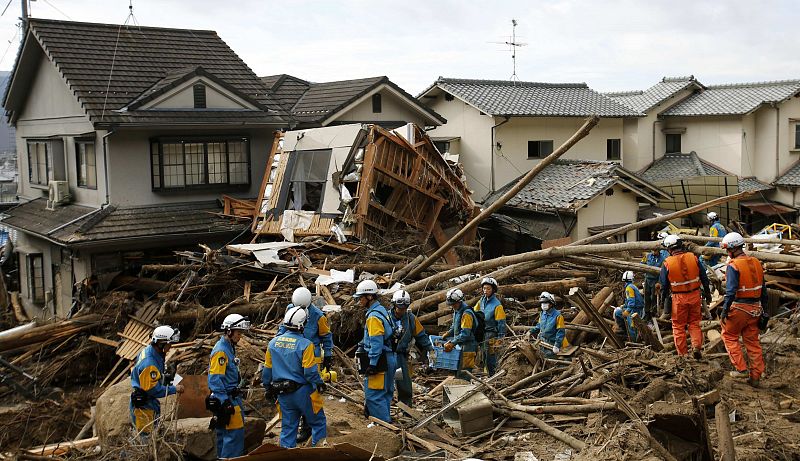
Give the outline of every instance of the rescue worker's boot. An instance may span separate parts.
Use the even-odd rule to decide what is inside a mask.
[[[730,376],[737,379],[748,379],[750,378],[750,374],[748,370],[744,370],[740,371],[733,371],[729,372],[729,376]]]
[[[310,439],[312,432],[311,426],[307,424],[304,417],[301,416],[299,425],[298,429],[297,440],[297,444],[303,443]]]

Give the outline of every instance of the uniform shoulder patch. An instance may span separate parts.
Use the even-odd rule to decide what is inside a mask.
[[[225,365],[226,359],[224,355],[223,355],[218,358],[218,362],[220,366]]]
[[[154,370],[152,372],[151,370],[150,376],[152,380],[157,380],[158,378],[158,372]]]

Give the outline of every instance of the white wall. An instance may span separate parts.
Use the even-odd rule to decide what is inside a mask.
[[[662,124],[662,129],[671,129],[682,128],[686,129],[681,138],[681,149],[683,153],[694,151],[703,159],[720,167],[736,175],[742,175],[742,135],[744,128],[741,116],[717,116],[713,117],[667,117]],[[665,136],[663,132],[659,133],[663,143]]]
[[[352,122],[370,122],[393,121],[413,122],[419,126],[424,127],[430,124],[425,116],[419,112],[411,108],[406,101],[396,96],[391,90],[385,88],[378,92],[381,96],[381,113],[374,113],[372,110],[372,92],[354,106],[335,118],[335,123]]]
[[[218,88],[214,82],[201,78],[196,78],[189,81],[143,106],[145,108],[154,107],[160,109],[194,109],[194,91],[193,87],[195,83],[203,83],[206,87],[206,108],[213,109],[253,109],[254,106],[240,101],[239,97],[222,88]]]
[[[587,205],[578,211],[578,221],[570,236],[575,241],[589,236],[588,228],[592,227],[616,224],[630,223],[638,221],[638,207],[637,196],[630,192],[624,192],[620,186],[613,186],[613,195],[600,194]],[[636,230],[627,233],[628,242],[636,239]]]

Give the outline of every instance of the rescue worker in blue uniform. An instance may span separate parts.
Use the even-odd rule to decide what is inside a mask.
[[[320,371],[324,369],[330,371],[332,366],[333,354],[333,342],[332,335],[327,318],[321,309],[312,304],[312,294],[306,287],[299,287],[292,293],[292,303],[287,307],[287,311],[293,307],[302,307],[306,313],[306,323],[302,332],[304,337],[313,343],[316,363],[320,366]],[[297,443],[304,443],[311,435],[311,428],[306,424],[305,417],[301,415],[300,426],[297,437]],[[280,325],[277,335],[287,332],[285,325]]]
[[[659,274],[646,273],[645,277],[644,292],[644,301],[645,311],[648,318],[653,318],[659,315],[658,310],[658,304],[657,287]],[[655,248],[642,258],[642,263],[655,268],[660,269],[664,261],[669,255],[667,250],[659,248]],[[667,234],[665,233],[659,233],[658,238],[663,241]],[[668,313],[667,306],[662,306],[662,312]]]
[[[417,347],[430,362],[434,359],[434,350],[428,335],[415,315],[408,309],[411,303],[411,297],[409,293],[403,290],[398,290],[392,296],[392,318],[398,338],[398,342],[396,354],[398,371],[395,377],[395,384],[397,388],[398,400],[409,406],[413,406],[413,388],[408,360],[412,339]]]
[[[287,310],[282,326],[283,331],[270,341],[266,354],[262,374],[262,383],[265,388],[268,401],[278,400],[281,422],[280,447],[293,448],[297,445],[298,428],[301,416],[305,417],[306,423],[311,429],[312,446],[316,446],[321,442],[325,446],[327,420],[323,409],[323,394],[326,387],[320,375],[313,344],[310,340],[304,337],[303,328],[307,324],[306,309],[296,306]]]
[[[546,358],[552,358],[562,350],[568,346],[568,342],[566,338],[565,321],[559,310],[555,308],[556,302],[554,295],[548,292],[543,292],[539,295],[541,311],[538,324],[532,328],[530,332],[533,337],[539,339],[543,342],[540,346],[540,350]]]
[[[483,311],[485,319],[485,332],[483,345],[481,345],[488,375],[491,376],[496,372],[497,362],[497,353],[500,345],[500,341],[506,334],[506,316],[503,306],[497,297],[498,283],[494,278],[486,277],[481,281],[481,287],[483,295],[476,305],[474,311]]]
[[[208,375],[208,386],[211,393],[210,399],[216,399],[217,403],[211,408],[217,408],[212,423],[216,432],[216,438],[218,458],[232,458],[244,455],[244,420],[243,403],[240,388],[239,360],[236,356],[235,347],[241,338],[244,331],[250,330],[250,320],[238,314],[229,314],[223,321],[221,327],[223,334],[213,348],[210,355],[210,363]]]
[[[394,389],[394,377],[397,366],[395,351],[397,339],[394,334],[394,329],[387,310],[380,302],[378,298],[378,288],[375,282],[371,280],[364,280],[358,284],[354,295],[360,307],[366,309],[366,316],[363,337],[357,353],[366,359],[367,363],[362,369],[366,377],[364,382],[365,402],[365,414],[391,423],[390,407]]]
[[[638,340],[638,332],[633,323],[632,316],[635,314],[644,321],[645,309],[644,298],[634,283],[634,273],[631,271],[625,271],[622,276],[622,280],[625,284],[624,293],[624,297],[625,301],[623,306],[614,308],[614,317],[620,332],[624,332],[630,342],[635,342]]]
[[[461,354],[457,371],[455,376],[461,379],[470,380],[464,371],[472,372],[476,364],[477,347],[478,347],[474,332],[473,330],[479,325],[475,313],[464,301],[464,294],[460,289],[454,288],[447,291],[445,303],[454,309],[454,314],[452,326],[442,337],[442,339],[452,338],[445,343],[443,347],[445,352],[450,352],[457,346],[461,346]]]
[[[160,410],[159,398],[183,392],[183,386],[179,384],[175,386],[162,382],[165,366],[165,357],[172,344],[179,340],[179,331],[167,325],[163,325],[154,329],[152,336],[151,343],[140,352],[136,363],[131,370],[131,382],[133,389],[131,396],[129,408],[133,427],[137,434],[144,438],[148,436],[157,427]]]
[[[716,212],[710,212],[706,215],[710,224],[709,231],[709,237],[715,237],[724,238],[727,233],[725,227],[721,224],[718,216]],[[720,262],[721,255],[711,255],[713,256],[704,255],[703,257],[706,261],[707,265],[712,267]],[[720,246],[720,242],[710,241],[703,246],[719,248]]]

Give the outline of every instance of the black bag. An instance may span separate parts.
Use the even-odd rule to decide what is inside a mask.
[[[467,310],[473,314],[474,314],[474,317],[476,325],[473,326],[473,334],[478,344],[484,343],[485,337],[485,315],[483,311],[477,311],[470,309]]]
[[[224,429],[230,421],[231,417],[235,412],[235,409],[229,399],[223,404],[218,398],[212,397],[210,393],[206,398],[205,403],[207,411],[208,409],[213,415],[209,424],[209,429],[218,429],[216,428]]]
[[[130,397],[131,401],[133,407],[138,409],[145,408],[150,399],[149,395],[144,391],[141,388],[135,387],[132,392]]]
[[[358,371],[361,374],[366,374],[366,371],[370,364],[369,356],[367,351],[362,349],[358,349],[356,353],[356,359]],[[377,372],[384,372],[388,370],[388,362],[386,356],[386,351],[383,351],[377,363],[376,368]]]
[[[761,313],[758,319],[758,325],[759,329],[763,332],[766,331],[770,317],[769,313],[766,310],[762,309]]]

